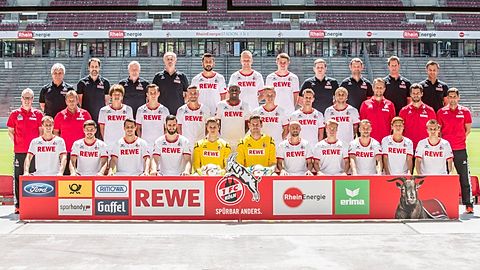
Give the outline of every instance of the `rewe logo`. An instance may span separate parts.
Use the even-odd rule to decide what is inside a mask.
[[[369,214],[370,196],[370,191],[369,180],[354,180],[350,181],[346,180],[337,180],[335,183],[335,214]]]

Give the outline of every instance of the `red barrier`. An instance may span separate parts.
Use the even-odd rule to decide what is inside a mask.
[[[13,196],[13,177],[10,175],[0,175],[0,205],[13,205],[14,201]]]
[[[21,199],[20,219],[25,220],[187,220],[284,220],[307,219],[379,219],[441,217],[458,219],[458,176],[429,176],[411,181],[394,180],[393,176],[347,176],[295,177],[263,177],[260,181],[246,182],[234,177],[129,177],[125,176],[111,177],[43,177],[27,176],[21,178]],[[412,200],[417,209],[405,203],[398,211],[402,187],[407,188],[408,184],[413,184],[410,190],[418,192],[418,200]],[[420,201],[424,204],[426,211],[418,211]]]

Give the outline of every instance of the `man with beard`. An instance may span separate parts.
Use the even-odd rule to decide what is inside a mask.
[[[98,117],[100,109],[109,103],[110,98],[109,94],[110,84],[107,79],[100,75],[101,63],[100,59],[96,58],[91,58],[88,62],[89,75],[81,79],[77,84],[77,91],[79,102],[80,107],[88,111],[94,121],[98,124]],[[99,130],[97,130],[97,138],[100,135]]]
[[[173,115],[168,115],[165,124],[166,133],[155,141],[153,153],[153,160],[150,173],[152,175],[162,175],[169,176],[190,175],[191,169],[191,155],[192,151],[188,139],[182,135],[178,134],[177,129],[177,118]]]
[[[227,88],[224,76],[214,71],[213,70],[215,66],[215,59],[213,55],[209,53],[205,53],[202,58],[202,63],[203,71],[194,77],[192,80],[191,86],[196,86],[199,92],[198,101],[202,104],[209,108],[211,113],[215,113],[216,107],[219,101],[226,99]]]
[[[211,115],[209,108],[203,104],[199,103],[199,94],[196,86],[192,85],[187,90],[187,98],[188,102],[184,105],[179,108],[177,112],[178,126],[178,133],[186,137],[189,141],[192,146],[199,140],[205,138],[205,125],[206,119],[210,117]]]
[[[55,117],[57,113],[66,108],[65,98],[65,94],[70,90],[74,90],[73,86],[65,82],[64,81],[65,72],[65,68],[63,64],[59,63],[55,63],[51,68],[52,82],[44,86],[41,90],[39,96],[39,101],[40,107],[44,114],[52,117]]]
[[[251,108],[255,108],[259,106],[259,101],[263,99],[261,92],[264,86],[263,76],[258,72],[256,70],[252,69],[253,59],[252,53],[249,51],[242,51],[240,58],[242,68],[231,75],[229,82],[229,85],[236,85],[240,87],[240,99],[248,104]]]
[[[340,86],[347,89],[349,98],[347,102],[351,105],[358,110],[360,110],[360,107],[363,101],[370,97],[374,95],[371,82],[362,76],[362,72],[364,68],[363,61],[359,58],[353,58],[350,62],[349,67],[351,72],[351,76],[343,80]]]
[[[348,152],[349,154],[351,170],[352,170],[352,175],[381,175],[383,167],[382,162],[382,151],[380,143],[370,136],[372,129],[371,125],[369,120],[365,119],[360,121],[359,128],[360,136],[350,143]]]
[[[282,176],[291,175],[295,176],[304,175],[313,175],[311,171],[313,167],[312,164],[312,158],[311,147],[308,147],[308,142],[300,137],[301,126],[298,121],[291,121],[288,127],[290,137],[279,144],[277,148],[276,159],[277,160],[275,173]]]
[[[123,103],[131,107],[133,112],[133,119],[135,119],[137,111],[140,106],[144,105],[146,101],[146,97],[147,87],[150,83],[144,79],[140,75],[141,67],[139,62],[135,61],[131,61],[128,66],[128,70],[129,76],[118,83],[120,85],[124,87],[124,92]]]
[[[449,88],[445,82],[438,80],[439,70],[440,70],[440,66],[437,62],[433,61],[428,61],[425,67],[427,78],[419,84],[422,85],[424,94],[423,96],[423,100],[427,105],[431,106],[434,110],[436,112],[446,104],[446,100],[447,92]]]
[[[361,106],[360,111],[360,119],[367,119],[370,121],[372,128],[371,137],[380,142],[381,142],[384,137],[390,134],[391,130],[390,125],[391,121],[395,116],[395,109],[393,103],[384,97],[383,95],[385,91],[385,81],[381,78],[376,78],[373,83],[374,89],[374,95],[369,99],[364,101]]]
[[[348,149],[348,145],[345,145],[342,141],[337,138],[338,122],[333,119],[326,120],[326,130],[327,138],[317,143],[313,150],[314,168],[318,175],[346,175],[349,168],[348,164],[349,162]]]

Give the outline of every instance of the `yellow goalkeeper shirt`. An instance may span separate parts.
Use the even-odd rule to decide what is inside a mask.
[[[225,169],[226,164],[226,160],[232,151],[230,145],[224,140],[220,138],[214,142],[210,142],[208,139],[204,138],[204,139],[197,141],[194,146],[193,157],[193,168],[195,172],[200,173],[202,167],[208,164],[213,164],[217,165],[221,167],[221,169]]]
[[[256,140],[249,134],[242,139],[239,143],[237,149],[237,162],[243,166],[248,167],[254,165],[261,165],[267,167],[274,165],[276,161],[275,145],[273,140],[270,136],[263,134],[260,139]]]

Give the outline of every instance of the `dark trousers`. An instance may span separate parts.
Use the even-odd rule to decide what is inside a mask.
[[[23,176],[24,168],[24,164],[27,153],[15,153],[14,160],[14,201],[15,207],[19,207],[19,178],[22,174]],[[30,165],[29,172],[32,173],[35,171],[35,157],[33,157],[31,162]]]
[[[66,165],[63,175],[70,175],[69,163],[70,161],[70,153],[67,153],[67,158]]]
[[[471,194],[470,175],[468,164],[468,158],[466,149],[461,150],[454,150],[453,153],[454,157],[453,160],[455,168],[459,176],[462,198],[462,204],[468,206],[472,206]]]

